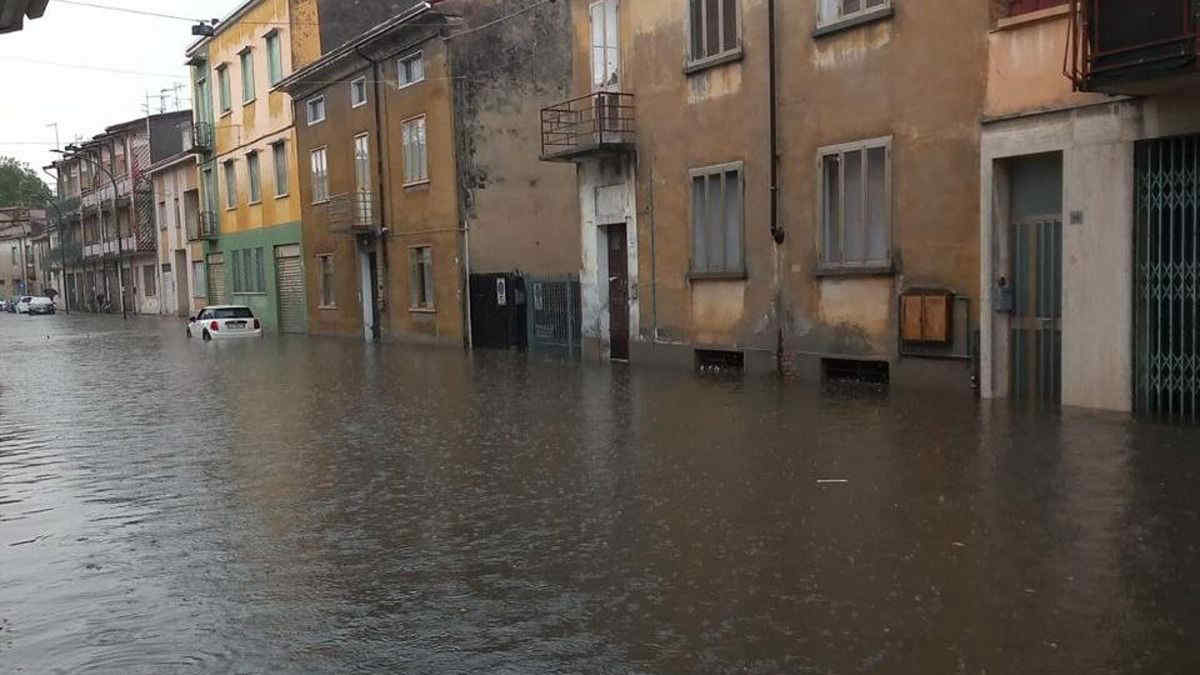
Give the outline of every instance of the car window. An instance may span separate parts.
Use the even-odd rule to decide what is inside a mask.
[[[253,315],[249,308],[240,307],[234,308],[226,308],[214,310],[214,318],[221,319],[230,319],[253,318]]]
[[[211,318],[211,312],[208,310],[204,310],[199,314],[198,319],[202,320],[206,320]]]

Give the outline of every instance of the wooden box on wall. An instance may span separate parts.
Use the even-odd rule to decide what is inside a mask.
[[[904,342],[938,344],[951,344],[953,337],[953,319],[954,293],[943,290],[909,290],[901,295],[901,337]]]

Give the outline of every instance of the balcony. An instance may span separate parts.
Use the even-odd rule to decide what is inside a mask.
[[[381,225],[373,192],[359,191],[331,196],[325,206],[325,218],[330,234],[367,234],[377,232]]]
[[[184,152],[197,152],[206,154],[212,151],[213,143],[213,128],[211,124],[200,122],[194,123],[188,122],[180,125],[180,129],[183,143],[182,147]]]
[[[1118,95],[1153,95],[1189,89],[1200,83],[1200,71],[1197,67],[1197,48],[1200,5],[1193,0],[1071,0],[1069,46],[1065,73],[1073,81],[1076,90]]]
[[[188,241],[197,241],[215,239],[219,238],[219,222],[215,213],[210,211],[201,211],[189,215],[187,219],[187,235]]]
[[[613,92],[599,92],[541,109],[541,160],[546,161],[575,161],[592,156],[611,155],[632,152],[635,148],[635,108],[633,95]]]

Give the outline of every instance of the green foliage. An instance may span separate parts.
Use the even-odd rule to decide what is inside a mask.
[[[44,204],[53,197],[53,193],[44,181],[39,178],[32,168],[12,157],[0,156],[0,207],[17,206],[38,207]]]

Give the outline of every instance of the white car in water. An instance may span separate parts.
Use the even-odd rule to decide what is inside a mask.
[[[245,306],[222,305],[206,307],[188,321],[187,328],[187,337],[199,337],[206,341],[218,339],[261,337],[263,333],[260,320],[255,317],[251,309]]]
[[[16,313],[21,314],[25,314],[29,313],[29,303],[33,300],[33,296],[19,296],[16,306]]]

